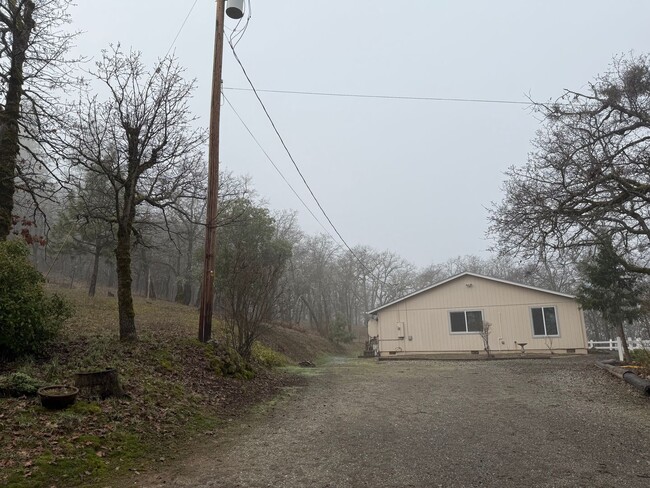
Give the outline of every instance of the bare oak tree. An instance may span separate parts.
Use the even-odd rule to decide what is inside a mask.
[[[13,202],[17,178],[20,188],[36,197],[40,183],[38,172],[30,169],[35,159],[46,162],[37,149],[48,142],[48,133],[51,129],[51,119],[60,112],[57,89],[71,82],[70,71],[75,61],[65,58],[75,36],[62,30],[69,21],[68,10],[72,0],[3,0],[0,4],[0,239],[5,240],[11,230]]]
[[[505,253],[514,252],[529,258],[545,255],[558,255],[567,250],[579,250],[600,244],[603,235],[612,241],[623,266],[630,271],[650,274],[650,259],[647,251],[650,245],[650,118],[650,58],[646,56],[617,59],[609,71],[597,79],[585,93],[568,91],[555,103],[539,107],[546,120],[535,141],[535,149],[524,168],[510,168],[505,186],[505,199],[492,208],[490,233],[497,238],[499,250]]]
[[[140,205],[145,205],[158,215],[160,222],[166,222],[168,213],[172,209],[179,211],[177,203],[186,198],[193,198],[202,184],[199,177],[202,160],[201,148],[205,141],[205,131],[193,127],[194,120],[187,105],[195,84],[183,79],[183,71],[171,57],[159,61],[152,72],[147,71],[138,52],[125,53],[118,46],[105,51],[92,74],[93,81],[98,82],[98,93],[106,93],[106,98],[83,96],[72,112],[65,134],[60,140],[60,155],[73,166],[106,177],[112,189],[117,242],[115,252],[117,265],[119,322],[120,338],[125,341],[137,338],[132,296],[131,254],[136,210]]]

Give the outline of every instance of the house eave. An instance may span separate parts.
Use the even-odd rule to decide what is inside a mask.
[[[367,312],[366,313],[370,315],[375,315],[380,311],[384,309],[408,299],[465,276],[480,278],[492,281],[536,291],[546,293],[571,299],[575,299],[575,296],[563,293],[522,284],[469,272],[464,272],[450,277],[444,280],[419,290]]]

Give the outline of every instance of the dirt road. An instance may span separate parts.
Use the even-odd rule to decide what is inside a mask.
[[[331,363],[309,379],[308,386],[299,389],[267,412],[242,425],[232,426],[222,438],[206,441],[193,458],[143,479],[137,486],[160,487],[394,487],[542,487],[650,487],[650,400],[593,366],[593,358],[560,358],[548,360],[532,360],[457,362],[427,361],[377,363],[372,360],[342,360]]]

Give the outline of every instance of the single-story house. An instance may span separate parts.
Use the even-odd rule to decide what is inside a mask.
[[[368,333],[380,356],[461,353],[485,354],[481,331],[485,322],[490,323],[489,343],[491,351],[495,353],[522,352],[543,353],[572,353],[587,354],[587,338],[583,313],[574,296],[471,273],[465,272],[369,311]]]

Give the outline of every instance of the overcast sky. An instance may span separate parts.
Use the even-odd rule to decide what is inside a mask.
[[[596,75],[606,70],[614,55],[644,52],[650,44],[650,2],[644,0],[506,1],[413,0],[406,2],[382,0],[333,1],[329,0],[252,0],[252,19],[237,51],[257,88],[376,95],[485,99],[545,101],[561,95],[563,88],[584,89]],[[366,244],[380,250],[393,250],[420,267],[463,254],[485,255],[490,244],[485,238],[487,207],[499,198],[506,168],[525,163],[539,120],[525,105],[340,98],[262,93],[263,99],[317,197],[349,245]],[[150,63],[167,52],[194,0],[80,0],[72,12],[75,28],[85,31],[77,48],[87,56],[95,56],[112,42],[140,50]],[[302,228],[309,233],[324,232],[287,187],[227,105],[222,110],[221,163],[232,172],[252,176],[254,187],[273,209],[298,209]],[[215,12],[215,0],[199,0],[173,48],[178,59],[198,85],[192,107],[203,123],[208,124]],[[225,91],[226,95],[288,179],[316,213],[316,208],[251,92]],[[224,50],[224,87],[248,87],[229,49]],[[237,22],[227,19],[227,28],[233,28]]]

